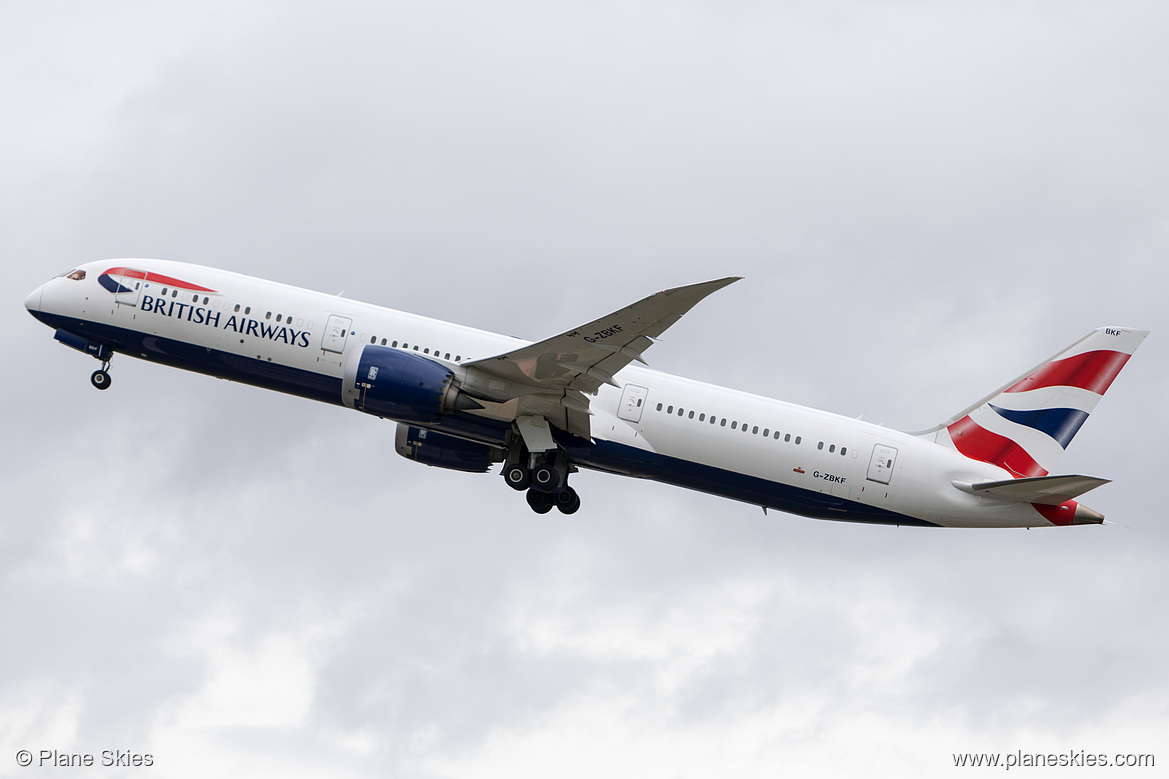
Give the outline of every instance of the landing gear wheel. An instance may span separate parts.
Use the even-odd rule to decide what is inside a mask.
[[[503,475],[506,483],[515,490],[520,491],[527,489],[531,481],[531,475],[529,470],[523,464],[515,463],[504,468]]]
[[[545,492],[552,492],[559,488],[563,482],[563,478],[560,472],[551,464],[545,463],[537,467],[532,473],[532,479],[535,488]]]
[[[581,501],[575,490],[568,486],[564,491],[555,496],[555,505],[563,514],[568,515],[575,513],[581,507]]]
[[[94,387],[99,390],[105,390],[109,388],[111,381],[110,375],[104,370],[96,370],[91,376],[91,382]]]
[[[552,509],[556,497],[534,489],[530,489],[527,493],[526,497],[529,505],[537,514],[546,514]]]

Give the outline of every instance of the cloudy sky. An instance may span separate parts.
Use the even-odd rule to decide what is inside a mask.
[[[0,563],[0,773],[14,772],[17,749],[152,753],[156,776],[634,777],[939,776],[953,770],[953,752],[1147,752],[1169,765],[1168,518],[1163,507],[1169,216],[1169,11],[1163,3],[534,2],[300,3],[235,0],[229,3],[0,3],[0,254],[9,277],[0,323],[11,338],[4,386]],[[392,425],[335,408],[119,357],[108,393],[89,387],[94,361],[61,346],[21,306],[25,294],[50,276],[91,259],[147,256],[209,264],[532,339],[565,330],[662,288],[736,273],[747,277],[698,306],[649,353],[653,367],[907,429],[933,425],[1098,325],[1154,330],[1062,460],[1060,470],[1115,479],[1085,501],[1120,525],[1018,532],[852,526],[793,517],[664,486],[579,473],[580,514],[536,516],[499,478],[427,469],[394,454]]]

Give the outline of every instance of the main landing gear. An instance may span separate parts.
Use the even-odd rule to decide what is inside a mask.
[[[111,378],[108,371],[110,362],[108,359],[102,362],[102,367],[91,375],[90,379],[93,386],[99,390],[104,390],[108,389],[111,383]]]
[[[570,466],[563,450],[559,449],[530,454],[519,437],[514,436],[502,472],[505,482],[516,491],[527,491],[526,497],[528,505],[538,514],[546,514],[554,507],[566,515],[575,513],[581,507],[581,501],[575,490],[567,484],[568,474],[576,469]]]

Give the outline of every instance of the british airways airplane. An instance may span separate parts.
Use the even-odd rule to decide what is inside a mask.
[[[538,342],[530,342],[208,267],[163,260],[127,259],[88,263],[48,281],[29,295],[24,303],[33,316],[55,330],[55,339],[102,361],[90,380],[100,390],[110,387],[109,361],[117,353],[346,407],[397,422],[396,449],[402,456],[431,466],[483,473],[499,462],[506,485],[523,492],[533,511],[574,513],[582,502],[568,480],[580,468],[651,479],[807,517],[882,524],[960,527],[1031,527],[1102,523],[1103,516],[1075,499],[1108,480],[1080,475],[1051,475],[1055,463],[1148,332],[1120,327],[1100,328],[928,431],[900,432],[866,422],[658,372],[637,364],[657,337],[708,295],[738,280],[733,277],[665,290],[585,325]]]

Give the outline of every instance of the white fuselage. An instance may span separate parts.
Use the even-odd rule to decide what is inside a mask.
[[[631,365],[618,372],[619,387],[602,386],[590,403],[592,441],[578,440],[568,451],[575,465],[659,480],[807,516],[867,522],[977,527],[1051,526],[1030,504],[987,499],[960,490],[953,484],[1010,479],[1011,474],[931,441],[858,420]],[[32,313],[47,324],[128,355],[343,405],[341,386],[349,352],[368,343],[401,349],[452,367],[524,346],[519,339],[212,268],[162,260],[116,260],[81,265],[85,279],[58,277],[38,288],[25,303]],[[444,419],[425,427],[503,447],[502,426],[458,427]],[[148,272],[152,279],[123,284],[118,293],[99,283],[99,277],[117,266]],[[645,390],[637,412],[620,414],[623,395],[630,385]],[[489,412],[459,411],[458,417],[492,417]],[[158,278],[181,280],[176,286]]]

